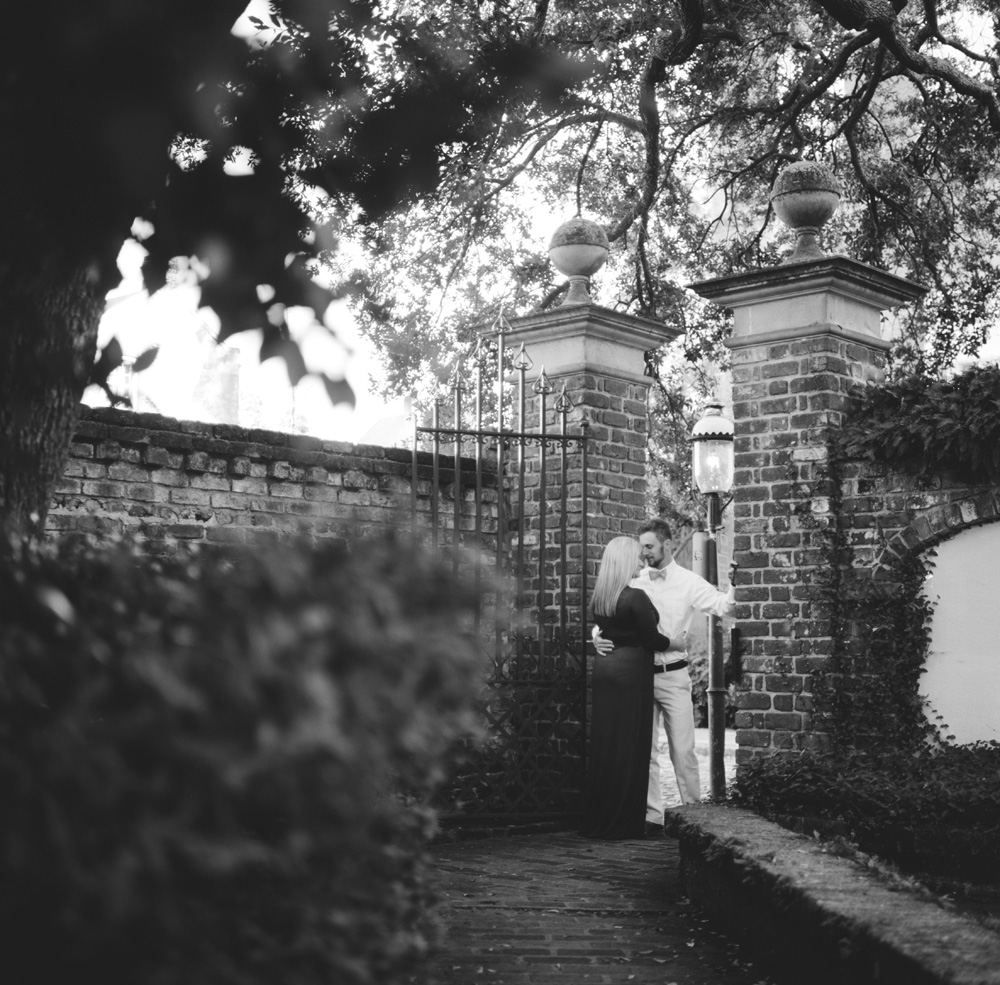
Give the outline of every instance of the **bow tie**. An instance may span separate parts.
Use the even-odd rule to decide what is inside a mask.
[[[665,580],[667,576],[667,569],[659,569],[649,568],[649,576],[650,580]]]

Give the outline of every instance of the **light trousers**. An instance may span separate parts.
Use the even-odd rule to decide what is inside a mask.
[[[701,788],[698,762],[695,750],[695,731],[692,698],[692,687],[688,668],[662,672],[654,675],[653,737],[648,782],[646,821],[662,825],[664,800],[661,784],[660,746],[659,741],[661,719],[666,733],[670,758],[675,774],[682,804],[701,800]]]

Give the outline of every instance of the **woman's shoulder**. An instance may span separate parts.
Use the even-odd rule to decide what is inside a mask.
[[[620,601],[630,606],[639,606],[646,607],[646,605],[652,606],[652,603],[647,594],[641,589],[629,586],[622,590]]]

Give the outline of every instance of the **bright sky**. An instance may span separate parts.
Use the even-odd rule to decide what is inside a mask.
[[[159,346],[157,358],[149,369],[133,376],[131,392],[135,410],[156,412],[179,419],[230,423],[285,432],[306,433],[327,439],[385,445],[403,444],[413,425],[407,422],[407,409],[402,399],[388,404],[377,396],[370,377],[378,372],[377,363],[344,305],[333,304],[326,315],[326,328],[301,311],[289,311],[290,328],[301,348],[308,369],[347,378],[356,394],[356,406],[332,405],[320,380],[306,377],[293,391],[282,359],[259,362],[260,331],[240,333],[219,344],[214,341],[218,323],[210,310],[198,310],[199,290],[193,286],[166,287],[150,297],[142,287],[140,268],[144,252],[138,242],[128,241],[119,256],[123,283],[110,293],[99,336],[100,346],[117,336],[127,360],[136,358],[148,348]],[[83,400],[93,406],[106,405],[107,399],[98,387],[90,387]],[[227,400],[219,394],[228,387]]]

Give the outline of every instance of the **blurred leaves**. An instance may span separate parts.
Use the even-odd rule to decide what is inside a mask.
[[[147,558],[129,544],[94,549],[81,544],[4,550],[0,558],[0,935],[8,969],[17,980],[55,981],[73,974],[115,985],[159,983],[181,975],[191,982],[272,982],[277,974],[310,984],[372,985],[403,980],[432,933],[421,853],[434,821],[421,802],[447,777],[449,749],[477,729],[473,713],[479,670],[469,640],[461,631],[473,597],[438,561],[401,542],[380,540],[305,550],[273,547],[264,556]]]
[[[157,357],[159,352],[159,346],[154,346],[144,351],[134,362],[132,368],[134,372],[141,372],[146,370],[153,364]]]

